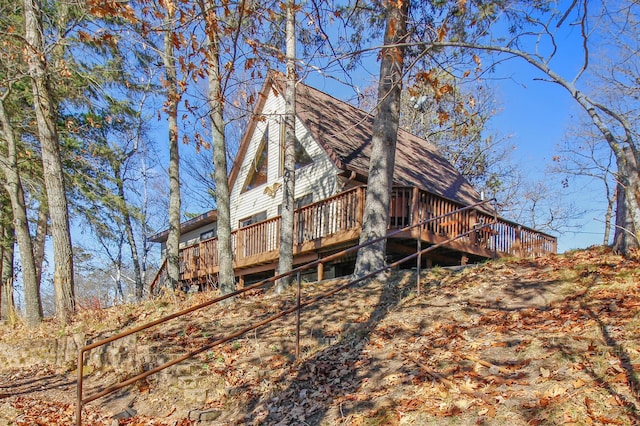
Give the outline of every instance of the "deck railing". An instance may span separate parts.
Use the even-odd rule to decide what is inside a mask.
[[[365,188],[358,187],[328,198],[297,209],[294,216],[294,226],[295,244],[299,245],[340,233],[360,229],[362,222]]]
[[[552,236],[495,216],[487,208],[458,211],[464,204],[413,187],[394,187],[392,191],[389,222],[389,229],[399,229],[429,218],[446,216],[421,227],[420,238],[428,243],[436,243],[449,236],[462,234],[488,223],[494,223],[491,229],[485,228],[468,234],[459,241],[470,249],[478,249],[486,253],[495,251],[503,255],[532,256],[556,251],[556,238]],[[315,250],[317,246],[306,243],[321,242],[325,239],[332,245],[353,240],[361,228],[365,201],[366,187],[360,186],[303,207],[296,210],[294,218],[294,254],[300,254],[312,246]],[[235,266],[242,266],[273,261],[278,255],[282,219],[278,216],[232,231],[232,248]],[[187,280],[215,272],[218,265],[217,238],[212,238],[181,249],[180,254],[181,279]]]
[[[437,217],[448,213],[456,212],[444,219],[431,222],[424,226],[423,230],[439,236],[456,235],[461,234],[483,224],[496,222],[491,229],[485,229],[468,235],[460,240],[470,245],[503,254],[515,255],[523,257],[541,255],[547,253],[555,253],[557,249],[557,239],[550,235],[502,218],[496,217],[486,209],[477,209],[458,211],[464,205],[422,190],[414,189],[411,203],[414,209],[414,216],[411,223],[416,223],[421,220],[433,217]],[[408,188],[394,188],[394,192],[398,192],[400,200],[405,200]],[[392,202],[392,214],[390,220],[390,226],[394,223]],[[417,196],[418,202],[414,204],[413,201]],[[400,226],[404,222],[400,221]]]

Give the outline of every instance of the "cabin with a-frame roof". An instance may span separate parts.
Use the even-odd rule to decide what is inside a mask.
[[[392,237],[387,244],[387,259],[393,260],[415,251],[418,240],[423,247],[447,242],[423,258],[424,266],[452,265],[506,255],[530,256],[556,251],[556,238],[499,217],[486,205],[457,211],[481,202],[481,196],[471,185],[438,151],[434,145],[403,130],[399,130],[394,174],[389,229],[393,231],[432,217],[432,222]],[[299,264],[319,259],[358,243],[362,222],[368,170],[373,118],[370,114],[300,82],[296,91],[296,159],[294,264]],[[234,271],[240,281],[261,279],[273,275],[278,263],[282,193],[285,100],[283,94],[284,86],[271,73],[265,81],[229,175]],[[217,281],[216,211],[212,210],[183,223],[181,228],[180,275],[183,285],[214,285]],[[343,275],[352,272],[354,260],[354,256],[321,265],[319,279]],[[151,239],[164,245],[168,232],[164,231]],[[164,263],[151,287],[162,281],[165,267]],[[465,236],[449,243],[450,237],[461,234]],[[491,222],[489,229],[479,227]]]

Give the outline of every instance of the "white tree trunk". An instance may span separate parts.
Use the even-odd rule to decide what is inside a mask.
[[[296,83],[297,79],[295,63],[296,57],[295,16],[295,0],[288,0],[286,8],[286,69],[287,67],[285,98],[285,126],[282,209],[281,214],[281,233],[279,255],[278,274],[286,273],[292,270],[293,264],[294,223],[295,199],[295,147]],[[287,277],[278,281],[275,291],[279,293],[286,289],[292,281],[292,277]]]
[[[179,99],[177,84],[176,62],[173,45],[175,4],[171,0],[166,2],[166,7],[163,60],[165,65],[166,91],[167,97],[165,107],[168,118],[169,140],[169,166],[168,170],[170,183],[169,208],[169,231],[166,245],[167,255],[167,274],[170,288],[175,289],[179,286],[179,250],[180,228],[180,216],[181,204],[179,170],[179,151],[177,110]]]

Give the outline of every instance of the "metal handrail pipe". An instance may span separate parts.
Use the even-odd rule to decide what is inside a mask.
[[[460,212],[472,209],[492,201],[493,200],[485,200],[457,210],[424,220],[417,223],[394,231],[366,242],[298,267],[288,272],[283,273],[230,293],[193,306],[107,338],[82,347],[79,351],[77,363],[78,376],[77,387],[76,425],[81,426],[81,412],[83,405],[156,373],[214,347],[240,336],[245,333],[260,327],[272,321],[318,301],[350,286],[372,277],[383,271],[387,270],[418,256],[418,252],[386,266],[376,271],[371,272],[348,283],[316,297],[301,303],[297,306],[281,312],[275,315],[217,341],[133,377],[122,382],[111,386],[93,395],[82,399],[84,354],[91,350],[130,335],[195,311],[234,297],[282,278],[296,274],[325,262],[330,261],[398,234]],[[492,224],[483,225],[453,238],[431,246],[419,252],[425,253]]]

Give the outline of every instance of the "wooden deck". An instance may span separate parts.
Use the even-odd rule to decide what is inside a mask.
[[[491,227],[478,230],[446,246],[448,250],[469,256],[488,258],[495,256],[515,255],[523,257],[556,252],[556,238],[510,221],[495,217],[486,210],[470,209],[452,214],[395,236],[389,243],[389,247],[405,247],[414,251],[417,239],[423,241],[423,247],[445,241],[452,237],[472,230],[483,224],[492,223]],[[366,187],[360,186],[296,210],[294,224],[294,255],[298,263],[316,259],[323,253],[339,247],[357,243],[361,229]],[[261,265],[273,265],[278,260],[281,221],[279,216],[232,231],[232,248],[234,255],[234,266],[237,275],[246,275],[259,270]],[[463,205],[416,188],[406,187],[393,188],[389,225],[390,230],[398,229],[459,210]],[[193,281],[212,276],[218,273],[217,238],[212,238],[181,249],[180,254],[180,274],[183,281]]]

